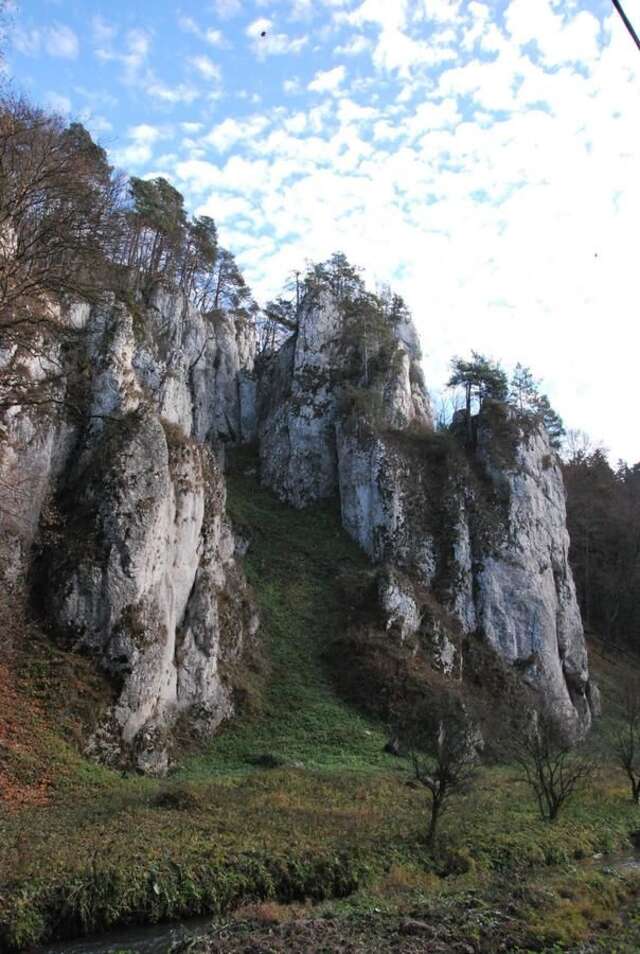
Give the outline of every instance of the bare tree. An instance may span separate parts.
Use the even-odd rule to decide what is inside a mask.
[[[56,305],[61,295],[71,295],[86,299],[96,293],[113,242],[114,209],[120,189],[120,181],[112,175],[104,153],[77,123],[66,128],[61,118],[48,115],[20,99],[5,98],[0,104],[0,321],[5,340],[21,336],[24,329],[35,326],[49,326],[56,321]]]
[[[449,804],[451,799],[467,792],[475,779],[478,765],[478,732],[466,711],[459,700],[444,694],[440,699],[433,700],[415,709],[405,721],[400,733],[408,746],[415,779],[428,790],[430,802],[428,826],[426,836],[427,845],[431,850],[435,849],[439,823]]]
[[[0,380],[3,406],[45,401],[64,374],[58,365],[57,345],[78,335],[65,313],[64,300],[98,300],[107,283],[105,278],[118,242],[119,217],[116,213],[120,198],[121,180],[113,175],[104,152],[79,123],[65,124],[61,118],[44,113],[20,98],[6,96],[0,100],[0,341]]]
[[[640,683],[634,681],[625,687],[623,702],[623,724],[614,741],[613,750],[616,758],[630,782],[632,799],[636,804],[640,804]]]
[[[546,821],[555,821],[563,807],[571,798],[582,784],[593,774],[594,766],[590,758],[580,751],[579,747],[572,744],[548,708],[544,707],[532,715],[521,719],[512,729],[508,749],[513,759],[522,771],[519,781],[524,781],[534,792],[541,818]]]
[[[597,449],[596,445],[584,430],[576,429],[568,429],[565,434],[561,451],[562,458],[567,463],[588,457]]]
[[[459,392],[443,393],[441,392],[434,401],[434,414],[436,431],[445,431],[449,429],[457,412],[463,409],[464,405],[464,398]]]

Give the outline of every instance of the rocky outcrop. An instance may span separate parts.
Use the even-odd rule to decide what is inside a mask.
[[[298,330],[264,368],[260,379],[258,426],[262,481],[282,499],[297,508],[334,495],[338,488],[338,459],[336,449],[336,426],[346,404],[361,399],[375,408],[381,418],[397,428],[415,424],[431,426],[430,408],[419,365],[419,350],[415,332],[407,322],[389,323],[384,339],[378,328],[366,338],[366,325],[353,327],[336,297],[329,289],[323,289],[316,294],[307,296],[300,311]]]
[[[583,630],[568,558],[564,487],[559,463],[543,429],[500,406],[487,403],[474,423],[474,445],[469,446],[464,425],[460,435],[433,433],[426,394],[418,371],[415,335],[410,326],[391,327],[391,344],[369,355],[379,361],[377,377],[367,383],[344,336],[344,318],[336,301],[327,293],[324,299],[310,302],[302,312],[299,331],[276,356],[260,386],[270,397],[259,402],[259,426],[263,480],[296,507],[338,491],[344,526],[374,562],[392,569],[392,576],[378,596],[388,632],[403,643],[418,634],[435,645],[438,667],[459,672],[460,636],[475,634],[547,701],[568,732],[582,734],[590,723],[590,687]],[[434,625],[433,598],[453,625]]]
[[[337,432],[342,513],[345,527],[375,561],[395,564],[436,595],[441,605],[457,619],[463,633],[478,635],[533,688],[540,692],[569,731],[584,732],[590,723],[590,688],[584,634],[569,563],[564,488],[558,460],[541,428],[523,430],[514,419],[506,422],[498,408],[483,411],[477,423],[477,446],[468,457],[445,435],[403,440],[402,435],[377,435],[345,423]],[[509,458],[504,457],[505,422],[510,431]]]
[[[231,693],[222,671],[240,656],[245,640],[255,633],[257,621],[248,591],[234,558],[234,537],[224,518],[225,483],[211,450],[186,437],[177,426],[161,422],[153,411],[143,406],[111,422],[83,455],[62,495],[64,534],[50,561],[50,606],[58,631],[72,647],[93,653],[121,688],[107,724],[98,731],[92,747],[104,760],[118,764],[132,755],[138,767],[161,774],[167,768],[166,733],[179,714],[188,713],[192,729],[206,736],[234,711]]]
[[[540,690],[566,724],[587,728],[590,721],[590,688],[584,632],[569,561],[569,538],[566,526],[565,490],[558,459],[543,428],[519,429],[513,459],[509,464],[495,459],[496,434],[490,418],[479,421],[477,454],[490,481],[504,499],[506,534],[496,548],[482,554],[475,569],[476,610],[479,629],[492,647],[507,661],[517,667],[526,681]]]
[[[88,323],[89,350],[97,364],[92,386],[93,403],[91,413],[99,415],[135,406],[142,400],[151,402],[158,414],[197,440],[214,444],[252,440],[255,434],[255,382],[253,372],[255,352],[255,328],[244,316],[218,312],[206,316],[197,311],[179,292],[158,285],[146,303],[134,300],[130,305],[110,299],[102,306],[93,310]]]
[[[52,483],[64,470],[76,437],[76,428],[70,416],[60,411],[67,397],[66,358],[63,346],[51,347],[49,342],[35,339],[31,350],[21,349],[16,346],[0,350],[0,514],[0,584],[15,592],[20,588],[27,574],[31,547],[37,534],[42,511],[50,494]],[[89,312],[88,305],[75,305],[65,309],[64,320],[71,334],[84,328]],[[27,390],[32,403],[19,404],[25,382],[29,382]],[[54,320],[63,316],[54,314]]]
[[[369,632],[428,662],[439,677],[461,683],[465,672],[465,644],[472,638],[549,702],[559,721],[574,735],[586,731],[598,694],[589,679],[583,631],[569,564],[562,474],[544,431],[501,406],[487,402],[473,423],[473,441],[464,421],[460,432],[434,433],[416,332],[405,310],[359,290],[357,298],[338,297],[327,285],[310,285],[299,309],[297,327],[278,352],[255,363],[255,328],[245,317],[224,313],[202,316],[179,293],[159,286],[148,298],[106,296],[100,304],[66,309],[71,345],[22,370],[35,381],[62,367],[45,405],[11,408],[0,421],[0,491],[26,475],[34,482],[28,508],[21,503],[10,527],[5,506],[4,580],[24,578],[24,561],[38,528],[48,527],[38,578],[52,631],[68,645],[93,655],[116,686],[115,704],[92,738],[92,751],[111,764],[134,763],[142,770],[162,773],[167,767],[170,730],[179,716],[186,716],[193,731],[206,736],[234,712],[230,673],[256,632],[257,617],[236,556],[233,534],[225,516],[224,446],[258,441],[261,478],[281,499],[298,508],[338,494],[344,526],[378,568],[375,592],[356,641],[366,659]],[[0,355],[1,368],[16,356]]]
[[[99,305],[81,308],[74,321],[82,332],[73,350],[65,356],[64,393],[56,393],[57,414],[19,407],[5,419],[6,461],[21,474],[37,474],[39,489],[31,528],[35,531],[44,504],[51,527],[39,571],[41,596],[51,628],[66,644],[94,655],[117,687],[116,703],[91,740],[92,751],[110,764],[134,763],[141,770],[159,773],[166,771],[170,730],[179,715],[188,714],[192,731],[207,735],[233,713],[232,685],[226,674],[256,633],[257,617],[242,573],[235,559],[233,534],[225,516],[225,484],[220,466],[225,444],[251,439],[255,432],[254,327],[241,317],[222,313],[206,317],[194,310],[179,294],[159,287],[146,302],[136,297],[124,302],[110,295]]]

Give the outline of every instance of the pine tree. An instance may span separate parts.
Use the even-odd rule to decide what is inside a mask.
[[[521,413],[532,410],[539,393],[540,381],[534,378],[530,369],[518,363],[512,376],[509,389],[509,402]]]
[[[508,383],[506,375],[498,363],[493,362],[478,352],[472,351],[472,360],[466,360],[459,358],[454,358],[451,363],[452,374],[446,385],[451,388],[460,387],[464,388],[467,434],[470,443],[472,439],[472,424],[471,415],[473,403],[476,402],[481,405],[484,400],[489,399],[500,401],[506,401],[508,394]]]
[[[557,451],[561,448],[565,430],[562,419],[556,411],[551,406],[548,397],[541,393],[537,398],[534,407],[534,413],[543,425],[547,432],[551,446]]]
[[[556,450],[560,449],[565,432],[562,419],[552,407],[546,394],[541,393],[539,380],[535,378],[529,368],[518,363],[511,378],[508,400],[521,417],[528,417],[541,423],[547,431],[552,447]]]

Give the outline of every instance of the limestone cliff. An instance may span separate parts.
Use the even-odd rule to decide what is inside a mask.
[[[179,294],[159,285],[149,297],[106,295],[100,304],[66,308],[70,336],[45,365],[23,356],[17,371],[36,383],[61,369],[42,404],[9,408],[0,421],[0,490],[29,480],[28,493],[14,493],[12,507],[0,507],[5,531],[4,582],[13,588],[28,575],[32,543],[39,541],[39,557],[32,578],[52,637],[94,657],[115,685],[115,703],[90,740],[91,751],[110,764],[134,764],[144,771],[166,771],[171,730],[179,716],[186,719],[192,731],[206,737],[234,712],[229,672],[250,645],[259,624],[225,514],[224,446],[258,442],[261,481],[296,508],[339,496],[343,525],[379,569],[373,600],[383,639],[423,654],[445,679],[462,680],[470,639],[489,650],[518,678],[545,698],[568,731],[578,735],[588,728],[595,691],[590,686],[583,630],[568,559],[564,493],[560,467],[543,429],[503,406],[487,402],[473,421],[473,433],[434,432],[416,332],[406,312],[372,296],[348,299],[323,284],[308,287],[298,310],[297,326],[277,352],[256,357],[256,329],[245,316],[220,312],[202,316]]]
[[[64,385],[55,392],[62,414],[22,407],[5,418],[3,468],[5,479],[16,473],[35,475],[37,493],[32,496],[28,525],[17,525],[11,558],[14,568],[27,553],[41,518],[49,526],[36,584],[51,633],[68,645],[93,654],[117,686],[117,702],[91,741],[91,749],[110,764],[135,763],[141,770],[162,773],[167,767],[167,736],[178,715],[188,714],[192,731],[208,734],[233,712],[232,689],[224,672],[240,655],[257,628],[257,617],[241,571],[235,559],[233,535],[225,517],[225,487],[221,467],[225,442],[252,438],[256,386],[253,382],[254,328],[240,316],[218,314],[204,318],[177,294],[158,288],[148,301],[132,298],[128,305],[109,295],[101,305],[73,309],[72,321],[79,333],[72,354],[54,356],[59,363],[67,362]]]
[[[390,637],[402,640],[420,633],[453,674],[463,667],[461,636],[475,634],[547,701],[569,732],[582,734],[591,722],[590,688],[583,630],[568,557],[564,488],[559,463],[543,429],[499,405],[487,404],[474,422],[474,442],[469,447],[464,435],[433,433],[428,400],[419,370],[415,334],[408,325],[390,326],[391,340],[369,356],[380,358],[377,375],[367,380],[345,337],[338,301],[327,292],[301,309],[300,328],[268,366],[260,383],[259,428],[263,480],[294,507],[339,492],[344,526],[374,562],[390,569],[381,579],[379,601]],[[448,633],[434,622],[429,601],[434,597],[454,622]]]
[[[337,493],[339,478],[335,428],[348,403],[364,399],[378,410],[381,421],[393,427],[406,428],[413,424],[431,426],[430,407],[419,363],[419,348],[414,329],[406,320],[390,324],[384,335],[377,329],[366,340],[367,328],[346,314],[332,291],[326,288],[305,297],[300,312],[298,330],[265,366],[260,377],[258,429],[262,480],[279,496],[297,508]],[[389,348],[393,356],[387,369]]]

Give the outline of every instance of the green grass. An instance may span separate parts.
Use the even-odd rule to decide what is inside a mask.
[[[187,760],[179,773],[182,778],[204,777],[249,769],[255,757],[270,753],[286,764],[301,763],[309,769],[374,771],[381,769],[396,770],[398,762],[384,753],[385,727],[366,718],[336,694],[326,656],[344,627],[348,610],[338,576],[354,570],[366,571],[368,564],[358,547],[344,534],[335,505],[320,505],[299,512],[279,502],[251,478],[238,476],[229,478],[228,510],[236,525],[249,537],[250,544],[244,567],[255,594],[261,618],[261,635],[270,665],[261,711],[252,718],[241,719],[225,729],[204,754]]]
[[[453,804],[443,823],[441,855],[433,860],[423,846],[427,796],[407,784],[408,764],[384,754],[385,726],[363,716],[336,692],[331,673],[349,660],[326,659],[350,616],[349,594],[342,581],[368,572],[368,563],[341,528],[337,511],[331,504],[297,512],[281,504],[250,477],[231,476],[228,506],[234,521],[251,542],[244,564],[261,613],[260,640],[267,663],[254,666],[246,709],[204,750],[186,757],[167,781],[123,776],[87,762],[74,751],[71,739],[39,715],[51,760],[49,803],[0,811],[0,940],[15,947],[118,925],[208,912],[219,913],[248,900],[329,899],[355,892],[351,900],[332,905],[345,912],[398,907],[397,882],[408,882],[407,903],[417,904],[448,891],[482,890],[490,880],[538,879],[540,869],[559,871],[559,885],[579,883],[575,861],[626,847],[629,830],[640,827],[640,811],[630,802],[624,778],[605,758],[603,740],[615,730],[617,712],[613,705],[596,734],[602,755],[600,772],[589,790],[575,799],[553,826],[539,821],[530,794],[506,767],[485,768],[476,789]],[[55,654],[43,648],[24,679],[46,698],[62,690],[47,668],[67,671]],[[549,929],[537,923],[534,909],[527,915],[538,936],[564,943],[568,909],[560,895],[548,909]],[[587,928],[587,909],[599,910],[586,886],[573,905],[574,937]],[[620,665],[594,656],[607,699],[615,696]],[[32,770],[43,771],[44,748]]]

